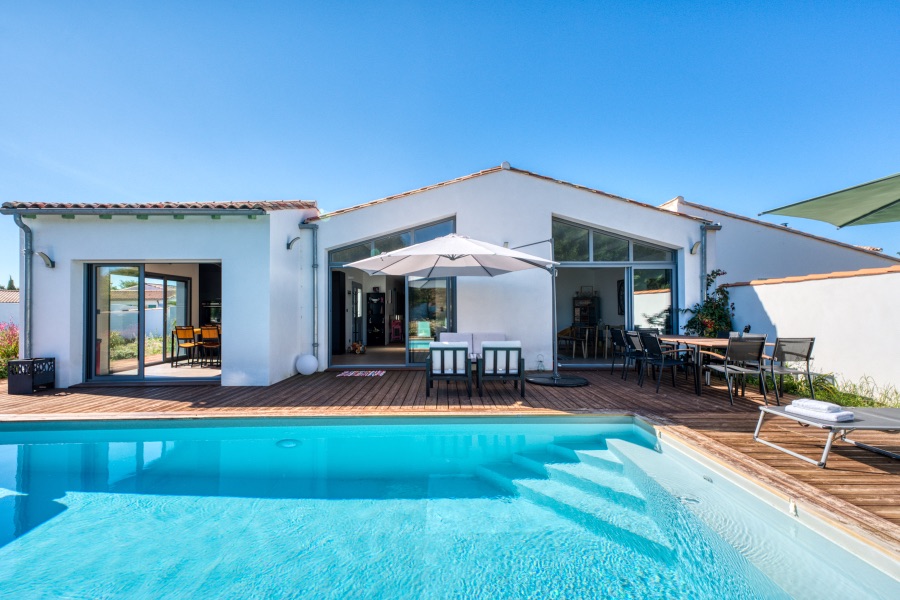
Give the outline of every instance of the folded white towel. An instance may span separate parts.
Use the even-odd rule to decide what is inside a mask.
[[[805,399],[797,399],[792,402],[792,405],[799,408],[823,412],[839,412],[845,409],[841,406],[833,403],[803,398]]]
[[[791,405],[785,406],[785,412],[797,415],[821,420],[837,422],[853,421],[855,415],[850,411],[843,410],[839,412],[828,412],[805,409]]]

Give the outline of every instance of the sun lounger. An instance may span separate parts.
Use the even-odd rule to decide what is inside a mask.
[[[824,469],[832,445],[836,434],[843,441],[873,452],[896,459],[900,459],[900,455],[880,448],[849,439],[847,435],[855,431],[900,432],[900,408],[852,408],[854,419],[849,421],[837,422],[810,416],[786,411],[786,406],[775,407],[769,406],[761,406],[759,419],[753,438],[759,442]],[[764,420],[767,415],[787,418],[795,421],[802,425],[820,428],[829,432],[823,453],[819,461],[802,455],[759,437]]]

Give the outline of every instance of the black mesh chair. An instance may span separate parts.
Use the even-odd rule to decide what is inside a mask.
[[[733,387],[736,383],[735,378],[741,377],[741,396],[745,391],[745,377],[750,374],[759,377],[761,391],[767,404],[767,399],[762,362],[762,357],[766,338],[762,337],[747,339],[739,338],[729,338],[727,348],[724,356],[706,351],[700,352],[717,362],[711,362],[705,365],[705,369],[723,374],[726,380],[731,404],[733,405]]]
[[[637,331],[626,331],[624,337],[626,344],[627,350],[625,362],[623,366],[623,379],[627,381],[627,372],[629,363],[633,364],[636,370],[640,371],[640,365],[644,357],[644,349]]]
[[[698,375],[691,350],[679,349],[664,350],[655,335],[642,331],[640,335],[640,340],[644,350],[644,356],[641,362],[641,367],[639,375],[639,383],[642,388],[646,367],[649,365],[658,369],[656,381],[656,394],[659,390],[663,371],[671,367],[673,388],[676,384],[675,373],[677,367],[683,368],[686,374],[688,368],[692,371],[696,388]]]
[[[613,374],[617,358],[622,358],[623,378],[624,376],[624,371],[627,361],[628,351],[628,347],[625,339],[624,330],[615,328],[610,330],[612,349],[612,359],[610,373]]]
[[[777,404],[780,405],[780,398],[784,375],[806,375],[811,397],[815,398],[809,366],[813,349],[815,338],[776,338],[775,346],[771,356],[762,357],[769,361],[768,370],[772,378]],[[803,368],[791,367],[788,363],[795,365],[802,363]]]

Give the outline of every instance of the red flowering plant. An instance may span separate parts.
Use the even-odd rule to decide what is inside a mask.
[[[8,323],[0,322],[0,379],[5,379],[8,375],[7,365],[9,360],[17,358],[19,347],[19,329],[17,325],[10,322]]]
[[[695,304],[692,308],[684,309],[683,313],[693,314],[684,326],[685,333],[707,337],[715,337],[721,332],[727,332],[732,330],[732,319],[734,315],[734,304],[730,302],[728,290],[723,285],[716,286],[714,290],[710,291],[717,278],[727,273],[718,269],[707,274],[706,279],[707,296],[703,302]]]

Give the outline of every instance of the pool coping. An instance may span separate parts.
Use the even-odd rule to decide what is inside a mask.
[[[839,529],[866,546],[875,549],[900,565],[900,527],[874,514],[782,472],[691,428],[659,415],[618,410],[598,410],[510,409],[501,413],[470,410],[456,410],[451,413],[436,413],[432,410],[375,411],[361,408],[340,411],[322,410],[288,414],[233,415],[225,413],[203,414],[183,412],[39,413],[0,414],[0,424],[13,423],[85,422],[98,421],[152,421],[156,420],[189,421],[279,419],[355,419],[412,418],[501,419],[511,417],[569,417],[610,416],[629,417],[648,434],[662,439],[669,437],[712,461],[719,467],[748,479],[769,493],[780,497],[797,511],[807,511],[819,519]]]

